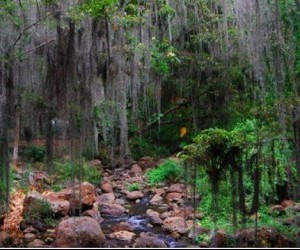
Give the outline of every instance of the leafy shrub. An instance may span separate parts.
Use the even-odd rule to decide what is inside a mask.
[[[44,148],[37,146],[33,145],[26,148],[24,150],[20,150],[20,155],[23,156],[26,160],[36,162],[43,162],[45,157],[45,153],[46,153]]]
[[[55,171],[53,172],[57,173],[58,182],[59,181],[70,181],[74,178],[81,179],[82,181],[86,181],[92,184],[96,185],[100,183],[101,181],[101,171],[96,168],[86,163],[81,164],[83,163],[63,162],[55,162]]]
[[[152,185],[168,181],[173,182],[179,180],[182,176],[183,178],[184,171],[183,167],[179,162],[172,160],[169,159],[164,162],[157,168],[151,170],[147,173],[148,179],[149,184]]]
[[[139,188],[141,188],[139,183],[132,183],[134,184],[129,184],[127,187],[128,191],[132,192],[133,191],[137,191],[141,189]]]
[[[25,221],[27,222],[31,222],[37,220],[47,223],[46,222],[52,219],[54,219],[54,214],[51,208],[51,205],[48,201],[44,200],[40,200],[36,199],[38,200],[33,200],[28,206],[25,211],[24,218]]]

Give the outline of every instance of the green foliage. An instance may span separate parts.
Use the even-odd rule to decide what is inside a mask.
[[[135,183],[127,185],[127,187],[128,191],[133,192],[131,191],[136,191],[140,190],[141,187],[139,183]]]
[[[84,163],[62,162],[58,161],[54,162],[54,173],[56,174],[57,180],[58,183],[71,181],[74,177],[75,178],[79,180],[86,181],[92,184],[97,185],[101,182],[101,171],[96,168],[92,166],[85,162]]]
[[[153,142],[143,137],[134,137],[130,139],[129,144],[130,149],[133,159],[138,159],[144,156],[151,156],[155,158],[156,159],[169,156],[170,154],[169,150],[163,145],[157,145]]]
[[[157,73],[163,76],[168,76],[170,73],[171,65],[180,63],[180,60],[177,55],[177,50],[167,41],[166,40],[160,41],[154,38],[153,38],[152,42],[151,51],[151,58],[150,63],[153,70]]]
[[[46,152],[45,149],[39,146],[32,145],[32,146],[27,147],[22,150],[20,150],[20,157],[24,157],[26,160],[36,162],[43,162],[45,157]]]
[[[41,221],[46,223],[47,221],[52,220],[54,219],[54,215],[52,210],[51,208],[51,204],[48,202],[49,201],[36,199],[29,203],[28,208],[27,206],[25,212],[24,216],[24,220],[27,222],[31,222],[37,220]]]
[[[159,183],[163,183],[168,181],[173,182],[180,180],[183,176],[184,172],[183,166],[177,161],[168,159],[161,164],[161,165],[156,168],[151,170],[147,173],[148,181],[149,185],[154,185]]]
[[[117,5],[119,1],[117,0],[100,0],[102,1],[96,0],[84,0],[83,2],[79,4],[70,11],[73,19],[78,20],[82,19],[86,14],[95,18],[109,17],[110,16],[115,12]]]

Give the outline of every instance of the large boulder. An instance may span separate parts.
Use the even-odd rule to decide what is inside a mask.
[[[144,195],[141,191],[134,191],[132,192],[128,192],[127,195],[127,199],[132,200],[134,200],[142,198]]]
[[[73,191],[73,188],[68,188],[64,189],[57,193],[58,198],[64,199],[69,201],[72,207],[79,209],[80,207],[80,203],[84,206],[92,206],[94,203],[96,199],[95,192],[95,187],[91,184],[87,182],[83,182],[80,186],[76,185]]]
[[[28,180],[30,185],[40,192],[41,192],[45,189],[44,188],[51,184],[50,178],[48,174],[46,172],[42,171],[32,171],[34,172],[30,172],[29,175]]]
[[[56,238],[54,244],[55,248],[70,248],[77,247],[75,248],[88,247],[102,247],[105,241],[105,237],[100,226],[98,222],[93,219],[89,217],[84,216],[82,217],[73,217],[63,221],[59,223],[56,229]]]
[[[125,213],[125,208],[120,205],[116,204],[103,204],[101,205],[100,203],[100,210],[101,214],[106,215],[119,216]]]
[[[171,232],[176,232],[182,234],[187,233],[192,226],[193,221],[187,221],[182,217],[178,217],[174,216],[176,217],[170,217],[165,219],[163,223],[163,227]]]
[[[45,197],[50,204],[51,204],[51,208],[54,213],[59,216],[65,216],[69,213],[70,209],[70,202],[66,200],[64,200],[58,197],[57,196],[55,193],[51,193],[53,194],[49,194]]]
[[[102,204],[110,204],[114,203],[115,199],[115,197],[114,193],[107,193],[103,194],[99,196],[96,197],[96,202],[101,205]]]
[[[157,212],[151,209],[148,209],[146,213],[147,217],[148,215],[149,221],[150,223],[154,225],[159,225],[163,224],[163,222],[161,218],[160,219],[160,214]]]

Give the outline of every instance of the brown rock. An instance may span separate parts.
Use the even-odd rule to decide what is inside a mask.
[[[120,223],[113,226],[112,230],[113,232],[124,231],[133,232],[134,230],[134,229],[129,223],[125,222],[120,222]]]
[[[51,205],[51,208],[53,212],[57,215],[61,216],[65,216],[69,213],[70,209],[70,203],[69,201],[58,198],[56,194],[54,193],[47,195],[46,198]]]
[[[150,232],[142,232],[139,238],[137,238],[133,246],[135,248],[167,248],[167,246],[165,242],[159,239],[158,239],[156,235]]]
[[[186,218],[191,218],[192,220],[194,213],[194,208],[191,206],[186,207],[177,209],[174,210],[174,216],[176,216]]]
[[[102,204],[104,205],[100,205],[100,210],[101,214],[116,216],[119,216],[125,213],[125,208],[120,205],[116,204]]]
[[[90,165],[99,169],[101,169],[102,165],[101,161],[98,159],[96,159],[89,162]]]
[[[100,226],[98,222],[91,218],[84,216],[82,217],[73,217],[66,220],[60,222],[56,229],[56,237],[55,241],[54,246],[58,248],[67,248],[78,247],[76,248],[85,247],[101,247],[105,241],[105,237]]]
[[[112,238],[120,240],[127,241],[131,242],[133,238],[136,234],[132,232],[126,231],[116,231],[118,232],[114,232],[109,235],[111,239]]]
[[[132,192],[128,192],[127,194],[127,198],[130,200],[134,200],[142,198],[144,195],[141,191],[134,191]]]
[[[148,168],[152,168],[156,166],[157,164],[153,159],[153,158],[146,156],[147,157],[142,157],[137,163],[142,169],[143,170],[144,170]]]
[[[182,200],[183,194],[181,193],[171,192],[173,193],[168,193],[166,197],[167,200],[172,201],[178,201]]]
[[[109,183],[104,183],[103,185],[102,183],[101,189],[103,192],[104,193],[113,193],[113,188],[111,184]]]
[[[151,209],[148,209],[146,213],[146,214],[148,217],[151,224],[155,225],[159,225],[163,224],[163,222],[160,217],[160,214],[157,212]]]
[[[163,228],[164,228],[172,232],[177,232],[182,234],[187,233],[189,229],[190,229],[192,225],[191,221],[186,221],[184,218],[180,217],[169,217],[171,218],[166,218],[163,223]]]
[[[173,217],[173,212],[169,211],[171,212],[165,212],[160,215],[160,218],[164,220],[165,219],[169,217]]]
[[[184,184],[176,183],[178,184],[175,184],[171,185],[168,191],[170,193],[174,192],[177,193],[184,193],[184,188],[185,188]]]
[[[167,192],[162,188],[156,188],[158,189],[154,189],[153,192],[158,195],[161,196],[162,196]]]
[[[276,213],[283,214],[284,213],[284,209],[283,206],[279,205],[273,205],[271,208],[271,210],[273,213],[278,212]]]
[[[130,173],[135,176],[139,176],[142,175],[142,168],[137,164],[135,164],[131,166],[131,168]]]
[[[58,198],[64,199],[69,201],[72,207],[79,208],[80,204],[80,194],[81,196],[81,201],[82,205],[91,206],[93,205],[96,199],[95,192],[95,187],[91,184],[87,182],[83,182],[80,186],[76,185],[74,189],[74,193],[72,188],[67,188],[57,193]]]
[[[7,247],[11,246],[11,245],[13,242],[13,237],[9,234],[7,232],[1,231],[0,234],[0,245],[5,246],[3,247]]]
[[[26,246],[29,248],[43,248],[45,246],[45,242],[39,239],[35,239],[35,240],[31,242]]]
[[[114,203],[115,199],[115,197],[114,193],[107,193],[96,197],[97,204],[98,202],[100,205],[103,204],[110,204]]]
[[[160,204],[161,203],[163,199],[160,195],[157,194],[156,193],[150,201],[150,204],[155,205]]]
[[[82,213],[82,216],[85,216],[90,217],[97,221],[100,225],[101,222],[103,222],[103,218],[102,218],[98,209],[94,208],[93,209],[87,210]]]
[[[294,206],[295,202],[291,200],[286,200],[282,201],[281,205],[284,209],[290,207]]]
[[[50,177],[49,176],[46,172],[42,171],[34,171],[30,173],[28,178],[30,186],[36,187],[34,188],[40,192],[42,192],[43,191],[45,187],[51,183],[50,181]]]
[[[27,233],[25,234],[23,240],[24,238],[24,242],[29,243],[27,242],[31,242],[36,239],[36,235],[31,233]]]
[[[226,231],[220,230],[218,230],[213,232],[211,237],[210,239],[210,243],[211,241],[210,247],[215,248],[222,248],[226,247],[227,236],[225,232]]]

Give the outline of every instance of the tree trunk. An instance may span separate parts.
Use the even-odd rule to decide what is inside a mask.
[[[14,140],[13,157],[13,165],[17,170],[18,154],[19,143],[20,125],[20,112],[18,109],[15,114],[15,123],[14,136]]]
[[[246,213],[245,196],[244,186],[243,177],[243,169],[241,164],[238,168],[238,180],[239,198],[239,209],[242,216],[242,221],[244,225],[246,222]]]
[[[260,172],[258,162],[258,154],[256,154],[256,159],[254,175],[253,177],[254,181],[254,193],[253,198],[252,205],[250,213],[253,214],[258,212],[259,206],[259,200],[260,182]]]
[[[53,153],[53,131],[52,120],[52,116],[51,112],[47,114],[46,122],[47,126],[46,133],[46,160],[49,173],[50,172],[51,172],[52,167]]]

